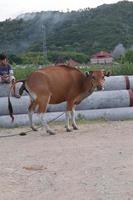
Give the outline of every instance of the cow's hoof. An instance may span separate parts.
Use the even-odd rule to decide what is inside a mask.
[[[67,133],[68,132],[72,132],[72,129],[68,128],[66,128]]]
[[[72,124],[73,130],[79,130],[79,128],[77,126],[73,125]]]
[[[49,133],[49,135],[55,135],[56,133],[55,132],[51,130],[47,130],[47,133]]]
[[[34,127],[32,127],[30,128],[34,131],[36,131],[38,130]]]

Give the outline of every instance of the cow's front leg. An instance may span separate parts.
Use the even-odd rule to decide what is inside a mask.
[[[66,114],[66,122],[65,127],[67,132],[71,132],[72,131],[70,127],[70,111],[66,111],[65,116]]]

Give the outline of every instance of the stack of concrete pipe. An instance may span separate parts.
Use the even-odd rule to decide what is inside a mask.
[[[112,77],[107,77],[105,83],[104,91],[93,92],[93,94],[92,95],[88,97],[77,106],[76,111],[77,109],[76,116],[77,118],[80,117],[87,119],[94,119],[103,118],[109,120],[118,120],[129,119],[133,118],[133,90],[132,92],[133,86],[133,76],[110,76]],[[28,116],[27,115],[27,110],[29,102],[29,98],[26,94],[26,92],[20,99],[14,98],[16,97],[11,97],[11,100],[13,107],[15,117],[15,121],[12,125],[8,110],[8,98],[7,98],[9,91],[9,85],[7,84],[2,84],[4,85],[0,85],[0,127],[13,127],[17,125],[24,125],[29,124]],[[62,112],[64,112],[66,104],[67,103],[60,103],[62,104],[54,105],[49,105],[47,110],[46,117],[48,121],[52,119],[52,118],[56,118]],[[34,117],[34,122],[38,123],[38,117],[36,113]],[[65,116],[64,114],[63,116],[58,119],[59,120],[64,120]],[[17,88],[17,92],[18,92],[20,85],[18,85]]]
[[[7,97],[9,93],[10,89],[10,84],[0,84],[0,98],[3,97]],[[21,87],[22,83],[20,82],[16,84],[16,93],[19,94],[19,88]],[[25,91],[23,95],[27,95]],[[13,93],[13,90],[11,90],[11,93]]]

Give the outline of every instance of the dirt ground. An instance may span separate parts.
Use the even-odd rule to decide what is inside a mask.
[[[0,129],[0,195],[0,200],[75,200],[133,200],[133,121],[120,121],[114,122],[97,121],[93,122],[79,124],[80,130],[66,133],[62,124],[54,125],[51,126],[56,130],[57,134],[53,136],[49,136],[41,130],[37,132],[30,132],[25,136],[1,137],[6,135],[19,134],[20,132],[30,130],[26,127],[11,129]]]

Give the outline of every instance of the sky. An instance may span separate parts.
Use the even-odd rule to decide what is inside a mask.
[[[90,8],[94,8],[100,5],[105,4],[109,4],[118,2],[120,0],[20,0],[22,1],[16,0],[0,0],[0,21],[3,21],[10,18],[12,19],[16,17],[21,14],[28,12],[34,12],[47,11],[51,10],[52,11],[56,10],[61,11],[67,11],[69,8],[70,12],[72,10],[76,10],[83,9],[88,7]],[[132,1],[133,1],[133,0],[129,0]]]

